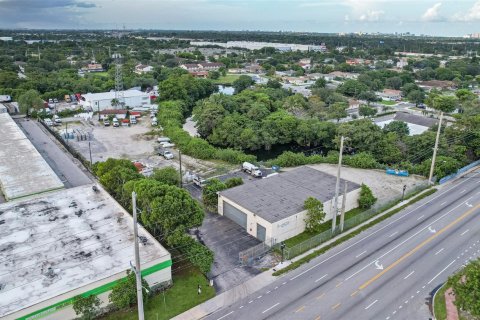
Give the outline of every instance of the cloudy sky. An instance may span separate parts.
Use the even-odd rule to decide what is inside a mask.
[[[480,0],[445,0],[441,1],[419,0],[0,0],[0,28],[35,28],[102,29],[122,28],[124,26],[128,29],[192,29],[215,30],[254,30],[332,32],[411,32],[417,34],[424,34],[446,36],[461,36],[465,34],[480,32]]]

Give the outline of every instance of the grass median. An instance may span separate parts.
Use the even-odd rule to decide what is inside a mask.
[[[387,219],[400,211],[413,204],[431,195],[437,191],[437,189],[430,189],[424,193],[415,197],[406,204],[391,211],[386,214],[379,217],[369,223],[350,233],[346,235],[341,237],[335,241],[324,247],[315,251],[308,255],[292,263],[286,267],[273,273],[274,276],[278,276],[287,272],[295,269],[306,263],[336,246],[354,237],[360,233],[381,222]]]
[[[165,291],[164,294],[161,292],[149,298],[145,306],[145,319],[163,320],[170,319],[177,315],[194,307],[214,297],[215,295],[215,289],[209,286],[208,282],[204,276],[197,270],[193,268],[189,268],[174,276],[173,279],[173,286]],[[138,312],[136,306],[128,309],[112,312],[99,318],[105,320],[131,320],[138,319]],[[201,285],[202,293],[198,295],[198,285]]]
[[[445,284],[436,292],[435,296],[434,307],[434,315],[437,320],[445,320],[447,317],[446,305],[445,296],[445,291],[447,290],[447,286]]]

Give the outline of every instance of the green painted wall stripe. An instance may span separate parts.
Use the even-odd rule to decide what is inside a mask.
[[[55,312],[72,304],[73,302],[73,298],[70,298],[54,304],[50,306],[46,307],[22,317],[15,319],[18,320],[27,320],[38,319]],[[103,285],[94,289],[88,291],[81,294],[81,296],[86,297],[93,295],[98,295],[111,290],[119,281],[125,279],[123,278]],[[167,260],[151,267],[145,269],[141,271],[142,276],[147,276],[161,270],[172,266],[172,260]]]

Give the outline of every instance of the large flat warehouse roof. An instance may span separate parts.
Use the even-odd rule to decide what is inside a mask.
[[[61,181],[36,149],[14,121],[8,113],[0,113],[0,187],[7,201],[18,198],[48,191],[59,189],[65,187]]]
[[[125,276],[125,271],[130,268],[130,261],[134,262],[133,218],[101,188],[97,191],[93,191],[91,185],[78,187],[54,192],[26,200],[15,200],[0,205],[0,318],[32,306],[36,308],[48,299],[51,304],[102,286]],[[157,267],[163,262],[170,267],[171,260],[169,252],[158,243],[143,227],[139,226],[141,269]]]
[[[220,195],[234,202],[271,223],[276,222],[303,211],[304,201],[310,196],[314,197],[324,203],[334,198],[335,194],[336,177],[309,167],[304,166],[267,178],[248,183],[220,192]],[[357,184],[349,181],[347,192],[350,192],[361,187]],[[341,179],[342,193],[345,180]]]

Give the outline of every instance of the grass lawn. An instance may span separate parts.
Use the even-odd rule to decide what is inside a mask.
[[[395,105],[399,102],[396,101],[384,100],[383,99],[380,103],[384,105],[390,106]]]
[[[445,320],[447,316],[446,310],[445,297],[445,291],[447,290],[447,286],[444,286],[436,293],[435,297],[434,308],[434,314],[436,319],[441,320]]]
[[[229,85],[230,85],[242,75],[232,74],[227,74],[226,76],[222,76],[218,79],[214,80],[212,80],[214,84]]]
[[[94,76],[104,77],[108,77],[109,75],[110,74],[106,71],[102,72],[98,72],[92,73],[90,74]]]
[[[187,269],[178,274],[173,277],[173,286],[163,293],[159,293],[149,299],[145,306],[145,319],[160,320],[170,319],[175,316],[189,309],[210,299],[215,296],[215,289],[208,286],[208,282],[202,274],[195,269]],[[114,312],[100,318],[106,320],[129,320],[138,319],[137,307],[127,310]],[[198,296],[197,289],[200,283],[203,292]]]
[[[314,234],[305,232],[303,232],[289,239],[284,241],[287,247],[292,247],[309,239],[321,233],[330,229],[331,229],[332,224],[332,220],[328,220],[321,225],[321,229],[320,232]],[[345,221],[362,212],[366,210],[364,209],[359,208],[355,208],[345,213]],[[340,220],[340,216],[338,216],[337,219],[337,225],[339,224]]]

